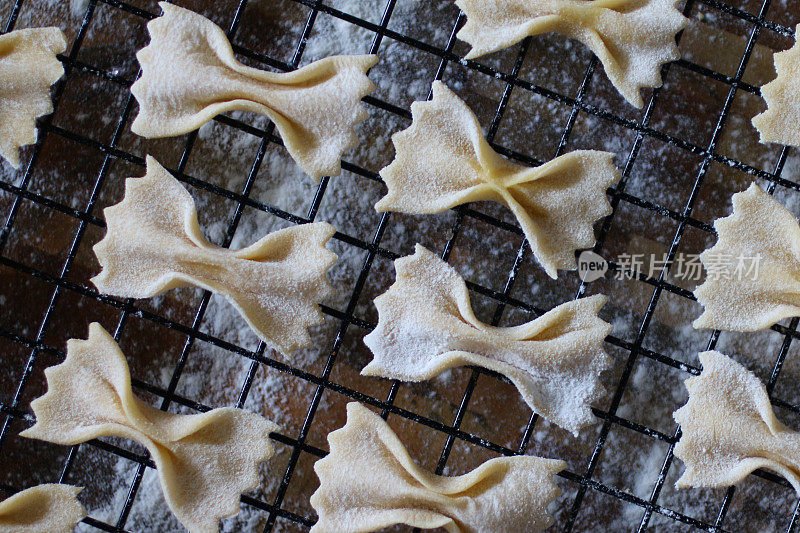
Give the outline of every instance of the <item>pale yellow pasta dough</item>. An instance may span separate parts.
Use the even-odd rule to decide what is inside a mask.
[[[306,173],[317,181],[324,175],[336,175],[341,171],[340,160],[342,153],[357,144],[354,126],[368,117],[360,99],[375,89],[365,72],[378,61],[376,55],[331,56],[289,73],[267,72],[243,65],[234,56],[230,42],[220,28],[201,15],[161,1],[164,15],[148,23],[151,43],[136,54],[142,69],[142,77],[130,88],[139,103],[140,111],[132,125],[132,132],[148,138],[174,136],[197,129],[216,115],[233,110],[242,110],[266,115],[274,122],[289,153]]]
[[[508,161],[495,152],[483,137],[478,121],[468,106],[442,83],[437,81],[433,85],[433,100],[411,104],[413,122],[409,128],[391,136],[397,152],[394,161],[379,173],[388,187],[388,194],[376,204],[377,211],[393,211],[416,214],[438,213],[454,206],[474,201],[490,200],[506,205],[518,220],[536,258],[552,278],[556,278],[558,269],[574,270],[576,266],[574,250],[591,247],[595,241],[593,223],[612,212],[605,190],[619,180],[620,174],[613,162],[613,153],[584,150],[569,153],[536,168],[528,168]]]
[[[504,457],[490,460],[465,475],[454,477],[437,476],[421,469],[412,459],[396,435],[382,418],[356,402],[347,405],[347,425],[328,434],[330,454],[316,463],[314,468],[320,480],[320,488],[311,496],[311,503],[320,518],[311,529],[311,533],[358,533],[375,531],[396,524],[404,524],[425,529],[443,528],[450,533],[519,533],[543,530],[554,522],[547,510],[548,504],[562,493],[551,477],[566,467],[564,461],[528,456]]]
[[[56,27],[23,29],[0,35],[0,156],[6,159],[15,169],[20,166],[19,147],[37,142],[36,118],[53,111],[49,87],[63,75],[64,70],[56,55],[66,50],[66,40],[62,31]]]
[[[681,426],[682,436],[675,448],[675,455],[685,463],[686,469],[676,485],[680,487],[723,487],[736,484],[756,469],[765,468],[784,476],[800,495],[800,434],[786,427],[775,416],[765,388],[755,375],[725,355],[715,351],[707,351],[699,355],[703,369],[701,375],[685,381],[689,396],[688,403],[674,413],[674,418]]]
[[[111,436],[132,439],[145,446],[155,462],[166,502],[183,525],[191,532],[217,532],[220,518],[236,515],[240,507],[240,494],[259,486],[259,464],[274,455],[269,433],[278,429],[275,424],[252,412],[228,407],[192,415],[173,414],[154,408],[135,397],[132,392],[128,365],[116,342],[98,323],[90,324],[88,340],[71,339],[68,343],[67,356],[63,363],[45,370],[48,386],[47,394],[31,402],[37,423],[20,434],[25,437],[66,445],[78,444],[95,438]]]
[[[0,533],[69,533],[73,532],[77,524],[86,514],[84,509],[76,497],[82,488],[61,484],[42,484],[19,492],[0,503]]]
[[[512,327],[494,327],[478,321],[471,307],[469,293],[464,281],[453,268],[422,246],[417,245],[415,254],[395,261],[397,276],[394,284],[375,300],[379,315],[378,326],[363,339],[375,357],[363,370],[361,374],[416,382],[432,378],[446,369],[466,365],[477,365],[505,375],[516,386],[531,409],[548,420],[576,434],[580,428],[595,421],[589,405],[604,391],[599,380],[599,374],[609,366],[610,359],[603,349],[603,342],[612,327],[596,315],[607,299],[602,294],[576,300],[561,305],[530,322]]]
[[[752,122],[759,132],[761,143],[773,142],[788,145],[800,146],[800,96],[800,45],[796,40],[794,45],[790,49],[774,54],[774,63],[777,74],[777,78],[761,87],[761,94],[768,106],[767,110],[753,118]],[[800,24],[795,32],[800,31]]]
[[[607,76],[621,94],[633,105],[640,108],[644,105],[639,90],[644,87],[657,87],[661,85],[661,64],[680,58],[680,53],[675,42],[675,35],[687,24],[687,19],[675,8],[676,0],[455,0],[457,4],[467,16],[467,22],[457,36],[471,45],[472,49],[466,57],[473,58],[511,46],[528,36],[549,32],[555,32],[580,41],[590,48],[602,62]]]
[[[146,176],[126,179],[126,191],[123,201],[104,210],[108,234],[93,249],[103,269],[92,281],[101,292],[123,297],[148,298],[175,287],[196,286],[222,294],[237,309],[258,336],[271,347],[287,355],[311,343],[307,328],[322,322],[324,318],[317,304],[333,290],[325,274],[338,257],[324,245],[336,231],[331,225],[323,222],[296,226],[271,233],[250,246],[240,250],[230,250],[213,245],[204,238],[199,227],[194,202],[186,189],[153,158],[148,156]]]
[[[800,316],[800,226],[792,214],[774,198],[766,193],[754,183],[747,190],[732,196],[733,213],[727,217],[718,219],[713,223],[718,235],[717,243],[699,256],[707,271],[707,280],[693,292],[704,308],[702,315],[693,322],[693,327],[734,331],[754,331],[766,328],[787,317]]]

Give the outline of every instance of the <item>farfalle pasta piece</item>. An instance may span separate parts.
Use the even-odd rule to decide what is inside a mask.
[[[56,27],[23,29],[0,35],[0,156],[6,159],[15,169],[20,166],[19,147],[37,142],[36,118],[52,112],[53,108],[50,93],[50,86],[62,77],[64,70],[56,55],[66,50],[66,40],[62,31]]]
[[[465,475],[454,477],[437,476],[421,469],[412,459],[396,435],[382,418],[358,403],[348,403],[346,426],[327,435],[331,453],[315,464],[314,468],[320,480],[320,487],[309,500],[320,517],[310,533],[358,533],[374,531],[397,524],[427,529],[443,528],[450,533],[517,533],[543,530],[554,522],[546,507],[562,492],[551,478],[566,467],[564,461],[528,456],[503,457],[490,460]]]
[[[0,533],[72,533],[78,522],[86,516],[86,512],[76,497],[82,488],[63,484],[43,484],[18,492],[0,503]]]
[[[774,198],[766,193],[755,183],[746,190],[732,196],[733,212],[730,216],[715,220],[714,225],[718,235],[717,243],[701,254],[700,258],[707,270],[707,280],[693,292],[704,308],[702,315],[693,322],[693,327],[734,331],[754,331],[766,328],[787,317],[800,316],[800,226],[792,214]]]
[[[708,351],[699,354],[703,369],[701,375],[685,380],[689,395],[688,403],[674,413],[674,418],[681,426],[682,436],[675,448],[675,455],[685,463],[686,471],[676,483],[676,487],[723,487],[736,484],[756,469],[765,468],[784,476],[800,495],[800,434],[784,426],[775,416],[765,388],[755,375],[725,355],[715,351]]]
[[[100,437],[120,437],[135,440],[147,448],[155,462],[166,502],[183,525],[192,532],[217,532],[219,519],[238,514],[241,493],[254,489],[259,483],[259,464],[269,459],[274,453],[268,434],[278,429],[274,423],[252,412],[234,408],[218,408],[202,414],[182,415],[165,412],[146,404],[132,394],[128,365],[116,342],[98,323],[90,324],[88,340],[71,339],[68,343],[67,356],[63,363],[45,370],[48,386],[47,394],[31,402],[37,423],[20,434],[25,437],[65,445],[73,445]]]
[[[483,137],[478,121],[468,106],[442,83],[437,81],[433,85],[433,100],[412,103],[413,122],[410,128],[391,136],[397,152],[394,161],[379,172],[388,187],[388,194],[376,204],[377,211],[395,211],[414,214],[433,214],[467,202],[487,200],[498,202],[509,207],[518,220],[534,254],[549,276],[557,278],[557,269],[575,270],[576,266],[574,250],[591,247],[595,241],[593,223],[612,212],[605,190],[618,181],[621,175],[612,162],[613,153],[585,150],[571,152],[536,168],[529,168],[507,161],[494,151]]]
[[[797,126],[800,122],[800,89],[797,84],[800,76],[800,45],[797,41],[790,49],[774,54],[774,63],[777,74],[777,78],[761,87],[761,93],[768,106],[767,110],[751,119],[753,124],[759,132],[761,143],[773,142],[788,145],[800,146],[800,130]],[[800,24],[796,31],[800,31]]]
[[[389,290],[374,300],[379,314],[378,326],[363,339],[375,357],[363,370],[361,374],[415,382],[429,379],[449,368],[467,365],[476,365],[504,374],[516,386],[531,409],[552,422],[576,434],[580,428],[595,421],[589,405],[604,391],[598,376],[611,364],[602,343],[612,327],[596,315],[607,300],[601,294],[565,303],[530,322],[512,327],[494,327],[478,321],[472,309],[466,284],[453,268],[422,246],[417,245],[415,254],[395,260],[396,280]]]
[[[194,285],[224,295],[263,341],[286,355],[311,343],[307,328],[322,322],[323,316],[317,304],[333,290],[325,274],[338,257],[325,248],[325,243],[336,231],[331,225],[323,222],[296,226],[271,233],[250,246],[240,250],[229,250],[210,244],[203,236],[199,227],[195,205],[187,190],[153,158],[148,156],[146,176],[126,179],[126,191],[123,201],[104,210],[108,234],[93,249],[103,269],[92,281],[101,292],[123,297],[149,298],[171,288]]]
[[[528,36],[551,32],[555,32],[580,41],[592,50],[601,61],[609,79],[628,102],[638,108],[644,107],[639,90],[644,87],[657,87],[662,84],[660,68],[664,63],[676,60],[681,56],[674,37],[686,25],[687,19],[675,8],[676,0],[456,0],[456,4],[467,16],[467,22],[456,36],[473,46],[466,58],[474,58],[509,47]]]
[[[289,153],[304,171],[316,180],[326,175],[339,174],[341,153],[358,144],[354,126],[368,117],[360,99],[375,89],[365,72],[377,62],[376,55],[333,56],[315,62],[296,71],[285,73],[266,72],[241,64],[234,56],[230,42],[219,27],[201,15],[161,1],[163,16],[148,22],[151,43],[136,54],[142,69],[142,77],[130,88],[139,103],[140,111],[132,125],[132,132],[148,138],[175,136],[195,130],[217,115],[227,111],[240,110],[266,115],[274,122]]]

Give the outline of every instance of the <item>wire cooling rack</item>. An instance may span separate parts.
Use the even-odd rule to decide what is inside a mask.
[[[736,7],[716,0],[687,0],[684,15],[718,14],[745,26],[746,44],[734,72],[724,74],[684,58],[662,68],[666,88],[652,91],[642,112],[612,110],[593,102],[589,92],[603,75],[597,59],[588,55],[577,92],[570,94],[525,80],[522,67],[531,47],[530,38],[513,48],[508,69],[462,59],[455,51],[457,32],[466,19],[456,12],[447,42],[440,46],[396,30],[390,25],[397,1],[386,0],[379,21],[364,20],[321,0],[289,0],[307,13],[289,62],[235,44],[247,1],[239,1],[226,28],[238,56],[262,68],[288,71],[298,67],[320,16],[328,16],[359,27],[372,35],[369,53],[379,53],[387,39],[398,42],[437,62],[434,78],[447,80],[448,67],[455,66],[494,79],[502,89],[488,129],[488,139],[498,152],[530,166],[543,162],[496,140],[513,94],[528,93],[567,109],[567,119],[550,151],[552,158],[568,150],[579,117],[591,117],[630,135],[631,142],[619,162],[624,177],[609,193],[615,212],[600,223],[595,251],[600,252],[615,233],[625,238],[627,228],[616,219],[623,206],[636,206],[666,232],[667,262],[652,275],[629,271],[639,290],[647,290],[647,304],[630,339],[611,335],[607,340],[620,370],[609,387],[607,406],[593,410],[599,421],[583,467],[559,474],[566,496],[554,527],[565,531],[591,528],[591,518],[580,517],[588,499],[600,496],[640,509],[639,520],[628,529],[652,527],[656,515],[686,529],[717,531],[737,528],[726,523],[736,489],[721,492],[714,516],[693,516],[659,500],[667,479],[677,469],[672,452],[681,430],[662,431],[620,415],[620,408],[637,365],[644,360],[679,372],[683,378],[699,374],[699,368],[674,355],[645,347],[659,301],[667,297],[692,301],[691,291],[668,280],[669,267],[688,231],[698,231],[713,239],[711,222],[694,216],[704,182],[715,164],[734,169],[749,179],[766,181],[769,192],[800,190],[800,185],[782,176],[789,149],[776,149],[770,171],[717,150],[738,93],[759,96],[758,87],[743,80],[758,40],[775,36],[789,43],[794,31],[768,17],[771,0]],[[325,363],[314,373],[270,354],[262,343],[252,349],[206,333],[199,328],[209,308],[210,294],[205,292],[185,320],[163,315],[135,302],[100,295],[83,279],[74,279],[73,266],[91,232],[101,235],[104,224],[98,205],[113,163],[120,160],[143,169],[144,158],[121,148],[121,139],[137,105],[126,91],[135,78],[85,61],[79,54],[100,8],[120,11],[144,24],[158,14],[132,3],[115,0],[89,0],[66,54],[61,56],[67,74],[53,89],[56,110],[67,86],[78,73],[126,92],[124,107],[106,141],[99,141],[89,132],[59,127],[50,115],[39,120],[40,140],[28,153],[27,163],[17,182],[0,181],[8,206],[0,235],[0,266],[15,279],[32,279],[48,297],[42,314],[26,313],[24,305],[10,306],[5,294],[4,306],[13,310],[0,325],[3,348],[20,354],[21,368],[9,368],[0,390],[0,464],[8,464],[10,441],[33,421],[28,404],[34,388],[41,393],[41,370],[64,357],[62,346],[49,341],[67,302],[95,300],[120,313],[113,333],[118,340],[133,317],[167,328],[184,340],[166,388],[134,378],[136,392],[158,399],[163,410],[177,405],[199,413],[211,407],[176,392],[196,341],[215,346],[231,357],[247,358],[249,367],[234,404],[244,406],[261,366],[303,380],[312,395],[297,434],[273,433],[272,438],[292,451],[272,498],[242,497],[243,505],[263,513],[263,531],[272,531],[279,522],[290,530],[304,530],[314,524],[314,515],[285,508],[300,462],[325,456],[325,450],[309,442],[324,394],[331,391],[378,409],[385,418],[424,427],[444,437],[434,471],[447,473],[455,445],[466,443],[496,455],[538,453],[531,440],[544,423],[533,414],[521,428],[515,443],[504,443],[462,427],[479,379],[504,379],[481,369],[470,369],[450,424],[397,404],[404,384],[395,382],[384,397],[373,396],[331,378],[349,330],[356,330],[359,339],[376,325],[355,312],[377,260],[393,260],[399,255],[381,244],[393,215],[383,214],[369,239],[339,231],[334,238],[344,247],[355,248],[365,256],[342,309],[324,306],[328,319],[339,323],[332,344],[318,347]],[[255,138],[259,148],[242,190],[234,191],[187,173],[187,163],[197,143],[197,133],[183,137],[180,158],[171,169],[182,182],[237,206],[220,243],[229,247],[245,210],[252,209],[297,225],[316,220],[331,181],[323,178],[304,217],[249,197],[269,145],[282,143],[271,125],[263,129],[225,115],[214,120]],[[469,290],[493,303],[491,323],[498,325],[510,309],[534,316],[546,311],[534,298],[517,298],[513,289],[530,254],[517,226],[468,206],[457,208],[440,256],[449,259],[465,226],[474,219],[523,243],[512,259],[502,291],[469,281]],[[689,74],[725,88],[708,136],[679,133],[654,126],[653,115],[669,91],[680,91],[669,80]],[[623,428],[649,445],[667,449],[647,498],[599,479],[598,470],[611,432]],[[685,202],[678,208],[660,204],[630,188],[637,159],[653,139],[697,159],[696,172],[685,180]],[[82,186],[81,206],[58,198],[32,188],[44,143],[60,137],[101,159],[97,171]],[[39,213],[57,212],[73,223],[70,240],[55,272],[9,254],[9,239],[19,225],[37,223],[21,214],[24,206],[35,206]],[[69,483],[81,465],[77,459],[81,446],[92,446],[138,465],[115,522],[86,517],[84,525],[105,531],[140,531],[144,527],[128,520],[146,470],[155,467],[146,453],[122,447],[115,441],[104,439],[77,446],[58,458],[58,481]],[[800,413],[800,407],[772,394],[797,330],[798,318],[771,328],[783,338],[767,384],[774,405],[789,413]],[[409,110],[371,95],[366,104],[409,124]],[[0,27],[3,32],[14,30],[25,5],[35,0],[12,0]],[[376,170],[344,160],[343,169],[353,175],[380,184]],[[788,532],[796,528],[798,504],[787,515],[775,518]],[[30,444],[26,460],[36,464],[53,456],[35,454],[43,448]],[[781,487],[790,487],[785,480],[761,470],[755,475]],[[24,488],[1,477],[0,489],[8,495]],[[576,298],[591,291],[591,284],[576,283]],[[719,331],[708,334],[706,349],[717,346]],[[625,267],[612,261],[612,272]],[[90,99],[85,105],[103,105]]]

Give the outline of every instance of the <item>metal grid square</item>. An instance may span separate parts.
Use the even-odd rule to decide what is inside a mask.
[[[685,510],[671,487],[678,470],[671,454],[681,430],[663,421],[631,413],[649,398],[636,388],[642,379],[673,383],[700,372],[695,360],[659,337],[659,316],[672,300],[691,305],[692,292],[671,282],[667,266],[650,275],[638,274],[621,290],[612,279],[587,286],[571,278],[556,284],[539,274],[518,226],[487,206],[463,206],[436,218],[441,234],[419,234],[418,217],[350,211],[332,245],[340,255],[350,254],[360,268],[335,274],[347,291],[323,308],[332,325],[306,358],[288,363],[251,338],[226,338],[214,325],[216,303],[209,293],[185,289],[165,295],[167,306],[100,296],[88,283],[89,248],[103,233],[102,208],[119,200],[124,176],[141,174],[144,153],[153,153],[190,188],[214,228],[210,237],[223,246],[238,246],[237,229],[248,226],[271,229],[339,216],[350,185],[383,190],[377,171],[388,161],[345,160],[343,176],[312,186],[299,179],[292,185],[303,202],[276,206],[272,188],[297,177],[284,175],[287,167],[263,165],[268,153],[283,151],[272,123],[236,113],[219,117],[208,127],[237,131],[237,180],[220,182],[203,164],[214,155],[214,129],[167,140],[142,141],[128,131],[137,106],[127,91],[138,69],[133,54],[146,38],[143,25],[158,12],[152,0],[88,0],[77,25],[68,29],[70,48],[61,58],[67,73],[54,89],[55,114],[40,120],[40,141],[26,152],[25,170],[0,181],[0,207],[6,216],[0,235],[0,302],[8,313],[0,322],[0,344],[9,373],[0,380],[0,490],[11,493],[39,482],[61,481],[84,484],[101,498],[113,499],[91,475],[94,449],[108,461],[125,458],[128,493],[109,521],[88,517],[84,524],[103,531],[136,531],[155,526],[128,521],[144,482],[152,475],[153,462],[139,446],[108,438],[66,449],[19,439],[17,433],[34,422],[27,403],[43,390],[42,369],[62,359],[66,336],[82,336],[64,316],[79,305],[88,319],[99,318],[129,354],[136,393],[172,412],[199,412],[227,403],[270,415],[268,407],[247,402],[254,387],[283,386],[304,399],[302,405],[273,437],[279,450],[269,475],[278,482],[242,497],[244,505],[261,513],[260,529],[305,530],[316,520],[306,500],[314,487],[307,475],[314,461],[325,454],[325,433],[344,424],[343,404],[356,399],[378,410],[398,431],[426,435],[411,452],[436,473],[460,473],[491,456],[532,453],[567,459],[556,527],[568,531],[600,528],[591,511],[597,504],[631,520],[628,529],[682,527],[711,531],[736,530],[751,526],[739,507],[727,520],[734,499],[746,499],[745,490],[716,491],[717,505]],[[665,87],[651,91],[642,113],[624,104],[609,85],[596,58],[562,38],[532,37],[504,52],[478,61],[461,61],[466,46],[454,38],[465,18],[449,2],[431,9],[450,25],[432,35],[397,24],[394,14],[413,7],[390,0],[376,8],[348,14],[338,0],[279,0],[287,18],[275,22],[283,37],[272,41],[258,38],[258,25],[246,16],[247,0],[229,0],[225,16],[214,20],[226,29],[239,59],[257,67],[288,71],[317,58],[314,37],[326,27],[344,28],[361,38],[350,51],[386,55],[375,71],[408,68],[391,60],[399,48],[411,49],[430,78],[396,94],[382,90],[366,99],[374,118],[363,126],[381,138],[410,123],[409,102],[425,96],[433,79],[481,88],[476,105],[495,150],[524,164],[538,164],[578,146],[616,150],[624,179],[609,194],[616,211],[601,223],[595,250],[602,252],[639,224],[652,223],[652,237],[671,258],[714,234],[705,205],[725,210],[702,195],[705,182],[738,176],[734,190],[757,178],[784,198],[797,194],[800,184],[782,175],[790,150],[764,150],[753,160],[737,160],[725,139],[726,127],[750,118],[744,101],[760,95],[747,68],[760,40],[790,42],[794,32],[786,25],[799,17],[788,1],[770,10],[771,0],[742,0],[735,6],[716,0],[687,0],[684,14],[747,28],[739,62],[724,73],[686,57],[663,68]],[[616,288],[606,317],[618,320],[614,301],[636,292],[642,308],[628,317],[624,332],[608,337],[608,350],[618,361],[610,375],[608,397],[593,410],[602,422],[574,439],[520,407],[514,417],[496,417],[515,394],[503,377],[481,369],[463,368],[431,386],[384,382],[380,395],[356,377],[368,356],[359,339],[376,325],[370,299],[391,283],[391,262],[420,241],[457,265],[470,265],[469,247],[485,233],[517,244],[504,251],[502,274],[468,276],[468,287],[487,322],[504,325],[532,318],[564,300],[565,286],[574,297]],[[800,404],[778,378],[797,335],[798,318],[773,326],[764,366],[777,409],[798,415]],[[633,483],[629,473],[604,468],[604,458],[632,439],[658,473],[647,484]],[[189,368],[214,364],[214,356],[240,360],[223,395],[180,380]],[[16,232],[53,219],[70,227],[68,242],[23,253]],[[136,20],[116,58],[99,55],[93,46],[98,18]],[[67,170],[77,183],[64,190],[47,179],[62,150],[80,150],[86,164]],[[671,177],[668,188],[643,183],[656,158],[675,153],[685,173]],[[0,7],[1,31],[22,27],[33,0],[15,0]],[[165,373],[136,355],[136,339],[146,334],[170,358]],[[542,121],[548,143],[533,147],[508,127],[519,121]],[[747,483],[768,483],[776,494],[789,491],[787,481],[761,470]],[[555,81],[546,75],[565,47],[573,52],[564,68],[572,74]],[[103,125],[87,124],[80,108],[102,105],[109,112]],[[798,504],[783,503],[781,526],[791,531],[798,518]],[[622,132],[623,146],[590,146],[608,131]],[[707,85],[704,97],[687,101],[687,86]],[[716,347],[720,333],[705,335],[705,347]],[[27,457],[37,466],[20,470],[20,456]],[[203,1],[179,2],[203,13]],[[674,122],[681,116],[701,117],[694,123]],[[52,16],[65,18],[63,2]],[[639,217],[621,218],[623,212],[640,212]]]

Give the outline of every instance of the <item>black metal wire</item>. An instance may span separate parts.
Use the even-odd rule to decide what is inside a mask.
[[[572,531],[589,489],[642,508],[639,531],[648,528],[653,512],[705,531],[722,531],[734,490],[727,491],[713,524],[656,503],[673,462],[673,447],[680,437],[680,427],[669,435],[615,414],[640,356],[695,376],[701,369],[642,346],[658,303],[664,291],[692,301],[692,293],[665,280],[687,226],[711,234],[714,228],[691,215],[711,162],[719,163],[767,181],[770,194],[778,187],[799,191],[800,183],[781,177],[789,149],[783,148],[771,173],[714,151],[737,91],[760,95],[760,89],[742,80],[756,41],[763,30],[792,38],[794,31],[765,18],[771,1],[765,0],[757,16],[717,0],[688,0],[683,12],[689,17],[697,2],[751,25],[751,34],[735,75],[729,76],[683,59],[661,69],[666,82],[674,68],[681,68],[728,86],[728,93],[709,142],[705,147],[656,129],[649,123],[662,90],[655,89],[638,122],[585,101],[598,63],[594,56],[588,61],[583,81],[575,95],[560,94],[519,77],[531,40],[522,41],[510,72],[504,72],[479,62],[465,60],[454,53],[455,35],[465,18],[459,13],[446,45],[440,48],[389,28],[396,0],[386,0],[382,17],[377,24],[344,12],[320,0],[290,0],[308,8],[306,23],[289,63],[237,46],[235,37],[247,0],[239,0],[227,33],[237,54],[281,71],[297,69],[319,14],[325,14],[366,29],[374,35],[369,53],[379,53],[384,39],[394,40],[438,59],[439,63],[434,79],[441,79],[453,61],[503,82],[504,88],[487,133],[489,142],[500,153],[524,164],[537,165],[542,161],[494,142],[513,90],[528,91],[572,108],[552,156],[563,154],[579,112],[636,133],[625,163],[622,180],[609,192],[614,212],[602,223],[595,250],[600,251],[613,228],[619,203],[634,205],[677,223],[664,268],[655,279],[634,271],[631,276],[654,290],[633,342],[612,336],[606,342],[629,353],[607,411],[592,409],[603,423],[584,473],[565,471],[559,475],[578,489],[561,529]],[[474,367],[452,423],[448,425],[393,404],[402,383],[394,382],[386,399],[376,398],[329,380],[346,333],[351,326],[365,333],[376,325],[354,315],[375,258],[395,259],[398,255],[380,244],[392,216],[384,213],[370,241],[339,232],[333,238],[367,253],[344,310],[323,306],[324,313],[341,322],[320,376],[269,357],[262,342],[254,351],[199,331],[211,294],[204,292],[190,326],[138,307],[134,301],[111,298],[67,279],[87,228],[106,226],[93,210],[111,164],[117,159],[143,167],[145,161],[117,146],[133,105],[130,95],[108,143],[52,124],[52,116],[39,120],[40,136],[19,185],[0,181],[0,188],[14,198],[0,233],[0,265],[39,280],[53,288],[49,304],[33,338],[0,328],[0,337],[29,349],[27,364],[12,395],[0,390],[0,455],[13,420],[28,426],[35,421],[21,400],[40,354],[63,358],[63,351],[44,342],[61,296],[67,292],[98,301],[122,311],[114,335],[118,339],[131,315],[187,336],[167,388],[133,379],[134,388],[160,398],[162,410],[174,403],[202,413],[211,408],[175,392],[194,342],[199,340],[250,360],[249,370],[239,390],[236,406],[244,406],[260,365],[297,377],[316,388],[299,435],[271,434],[272,439],[292,448],[291,456],[272,503],[243,495],[242,502],[266,513],[265,531],[272,531],[278,518],[309,528],[316,519],[283,509],[283,501],[301,456],[324,457],[325,451],[307,443],[323,393],[330,391],[381,409],[384,419],[392,414],[447,435],[436,469],[439,474],[445,470],[454,444],[460,440],[504,455],[525,454],[538,417],[532,414],[514,450],[460,429],[479,376],[508,381],[501,375]],[[78,209],[28,189],[45,138],[53,134],[78,143],[103,154],[103,161],[84,207]],[[626,192],[630,174],[646,138],[653,138],[701,157],[702,161],[685,205],[679,212]],[[270,123],[264,130],[223,115],[214,120],[260,139],[258,151],[242,191],[232,191],[185,173],[197,134],[188,135],[178,166],[171,170],[181,181],[236,203],[222,246],[230,246],[246,206],[298,225],[314,221],[329,185],[328,177],[321,180],[305,218],[248,196],[270,144],[283,144]],[[77,227],[65,261],[57,276],[6,256],[5,249],[23,199],[77,220]],[[669,446],[648,500],[595,480],[594,474],[611,428],[623,427]],[[77,60],[83,40],[93,21],[98,4],[140,17],[143,24],[157,15],[120,0],[90,0],[69,53],[58,57],[65,65],[65,76],[55,87],[53,98],[56,110],[71,73],[80,71],[128,89],[133,80]],[[138,464],[126,500],[114,525],[88,517],[83,522],[102,531],[124,532],[146,468],[155,468],[148,455],[135,453],[99,439],[87,444]],[[510,295],[528,248],[524,238],[501,292],[467,281],[468,288],[497,302],[491,323],[498,325],[507,306],[540,316],[546,310]],[[522,235],[519,227],[461,205],[440,256],[447,260],[467,218],[482,221],[501,231]],[[785,337],[767,385],[773,404],[800,414],[800,407],[772,396],[792,340],[800,336],[797,318],[787,326],[775,325],[771,329]],[[409,111],[370,95],[366,103],[410,121]],[[345,161],[342,168],[356,175],[380,183],[376,172]],[[25,0],[15,0],[2,32],[13,31]],[[68,481],[79,446],[71,447],[58,481]],[[757,476],[788,487],[786,480],[768,472],[756,471]],[[794,529],[800,509],[796,504],[787,531]],[[711,332],[707,347],[711,350],[717,343],[719,332]],[[11,494],[22,488],[0,484],[0,491]],[[584,295],[587,286],[580,284],[576,297]]]

